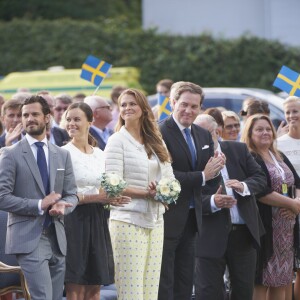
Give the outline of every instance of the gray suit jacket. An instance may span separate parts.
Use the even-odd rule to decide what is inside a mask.
[[[37,164],[29,144],[26,139],[23,139],[13,146],[2,148],[0,158],[0,210],[9,211],[7,227],[6,246],[6,254],[31,253],[37,246],[42,232],[45,215],[40,215],[38,208],[38,201],[46,196],[43,184]],[[72,203],[73,207],[66,209],[66,214],[71,212],[75,207],[78,201],[76,194],[76,184],[69,152],[49,143],[49,166],[50,190],[53,191],[56,182],[56,192],[62,194],[62,200]],[[54,222],[58,243],[62,254],[66,255],[66,240],[64,226],[63,216],[54,217]],[[57,172],[57,169],[63,169],[59,182],[55,181]]]

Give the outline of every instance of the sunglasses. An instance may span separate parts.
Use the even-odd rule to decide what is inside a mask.
[[[239,129],[240,128],[240,124],[238,123],[234,124],[227,125],[226,124],[225,129],[230,130],[234,129],[232,128]]]
[[[111,106],[107,105],[108,106],[100,106],[95,109],[106,109],[111,110]]]
[[[67,107],[55,107],[54,110],[58,112],[65,111],[67,110]]]

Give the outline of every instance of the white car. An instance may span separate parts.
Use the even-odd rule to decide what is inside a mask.
[[[224,107],[228,110],[231,110],[237,113],[239,113],[242,108],[242,104],[245,99],[249,97],[253,97],[267,102],[269,105],[270,113],[270,117],[275,125],[279,125],[281,121],[285,120],[283,108],[283,99],[272,92],[267,90],[262,89],[248,88],[233,88],[214,87],[210,88],[204,88],[205,97],[203,102],[202,109],[204,110],[211,107]]]
[[[203,88],[205,95],[204,100],[202,105],[202,109],[204,110],[211,107],[223,107],[227,109],[227,110],[231,110],[239,114],[242,108],[242,104],[245,99],[249,97],[253,97],[268,102],[270,111],[270,116],[276,128],[283,121],[285,120],[282,102],[285,100],[281,97],[268,90],[252,88],[221,87],[211,87],[209,88]],[[147,96],[149,103],[152,107],[157,104],[157,94]]]

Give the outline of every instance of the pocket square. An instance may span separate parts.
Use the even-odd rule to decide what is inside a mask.
[[[204,145],[202,148],[202,150],[208,149],[209,147],[209,145]]]

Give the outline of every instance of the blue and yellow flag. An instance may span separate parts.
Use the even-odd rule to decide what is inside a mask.
[[[171,109],[170,102],[168,97],[161,95],[163,94],[158,93],[158,103],[159,107],[158,114],[158,121],[160,121],[164,119],[170,115],[171,113]]]
[[[107,63],[106,62],[95,57],[91,55],[89,55],[86,60],[83,64],[82,67],[82,71],[80,77],[88,81],[92,82],[95,86],[99,86],[108,73],[112,65]]]
[[[292,70],[285,66],[282,66],[282,67],[273,84],[273,86],[277,87],[283,91],[287,92],[290,96],[295,96],[300,97],[300,74]]]

